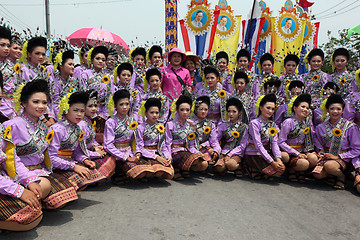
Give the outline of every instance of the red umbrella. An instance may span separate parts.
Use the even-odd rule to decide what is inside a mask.
[[[116,44],[121,46],[125,48],[125,49],[129,49],[128,45],[125,42],[122,38],[115,34],[110,32],[111,31],[95,28],[83,28],[76,31],[66,38],[70,41],[70,44],[76,45],[80,47],[86,42],[107,42]]]

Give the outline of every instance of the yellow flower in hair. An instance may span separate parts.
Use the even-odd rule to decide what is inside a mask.
[[[239,138],[240,137],[240,133],[237,131],[232,131],[232,133],[231,133],[234,138]]]
[[[266,95],[261,95],[263,96],[260,96],[256,102],[255,107],[255,115],[258,116],[259,115],[259,111],[260,103],[265,96]]]
[[[11,139],[12,138],[11,131],[11,125],[8,125],[3,134],[3,137],[6,139]]]
[[[253,82],[252,81],[252,76],[250,75],[248,75],[249,83]]]
[[[326,105],[328,99],[326,99],[321,103],[320,107],[322,114],[322,119],[324,120],[326,117],[327,112]]]
[[[55,70],[57,69],[59,64],[62,64],[62,60],[63,52],[59,52],[56,56],[55,58],[54,69]]]
[[[343,84],[342,85],[346,84],[346,78],[344,77],[339,79],[339,84]]]
[[[41,71],[44,72],[45,72],[45,66],[44,65],[40,65]]]
[[[104,84],[108,84],[110,81],[110,80],[109,76],[105,75],[102,77],[102,81]]]
[[[15,93],[13,95],[14,107],[16,112],[19,112],[21,109],[21,94],[23,89],[25,85],[26,84],[21,84],[17,89]]]
[[[165,127],[163,125],[159,124],[158,123],[157,129],[159,132],[160,133],[164,133],[165,129]]]
[[[218,92],[218,96],[221,98],[225,98],[226,96],[226,91],[225,90],[221,90]]]
[[[111,96],[108,104],[108,111],[110,116],[112,116],[115,108],[115,104],[113,98],[113,96]]]
[[[287,113],[290,114],[292,114],[292,111],[293,105],[298,96],[296,96],[291,99],[289,104],[288,105]]]
[[[355,73],[355,79],[357,86],[360,86],[360,69],[358,69]]]
[[[142,101],[141,106],[138,112],[138,115],[140,115],[144,117],[146,109],[145,110],[145,105],[146,101]]]
[[[80,64],[83,64],[83,60],[81,54],[81,47],[78,51],[79,61],[80,59]]]
[[[68,102],[71,95],[71,93],[67,93],[66,95],[62,97],[59,103],[59,106],[58,119],[61,119],[63,114],[66,113],[64,114],[68,113],[68,111],[69,107],[70,107]]]
[[[205,134],[209,134],[211,131],[211,127],[208,126],[204,128],[203,133]]]
[[[130,129],[133,130],[137,129],[138,123],[135,121],[130,124]]]
[[[176,103],[178,99],[174,99],[171,105],[170,112],[171,110],[171,116],[174,120],[175,116],[176,108]]]
[[[320,79],[319,75],[316,74],[312,76],[311,80],[314,81],[318,81]]]
[[[303,131],[303,132],[306,136],[309,132],[310,130],[310,127],[306,127]]]
[[[14,67],[14,69],[15,73],[19,74],[21,66],[19,63],[16,63]]]
[[[78,139],[79,142],[82,142],[84,138],[85,134],[85,133],[86,132],[82,131],[79,136]]]
[[[341,129],[337,128],[334,128],[333,131],[333,135],[336,137],[341,137],[343,133]]]
[[[188,136],[188,140],[192,141],[193,140],[194,140],[196,136],[194,132],[191,132]]]
[[[87,60],[88,65],[90,68],[91,64],[91,56],[94,49],[95,48],[91,48],[88,53]]]
[[[96,121],[94,121],[92,125],[92,126],[95,131],[96,127]]]
[[[270,136],[274,137],[277,133],[277,129],[273,127],[269,129],[269,132]]]
[[[50,130],[52,131],[49,131],[47,135],[45,140],[46,140],[47,143],[50,143],[53,138],[54,134],[54,130]]]

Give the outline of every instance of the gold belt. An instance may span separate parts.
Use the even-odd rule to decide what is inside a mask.
[[[26,166],[27,169],[31,171],[38,169],[42,169],[41,165],[39,164],[37,165],[30,165]]]
[[[289,145],[291,148],[296,149],[300,149],[304,147],[302,144],[300,145]]]
[[[115,147],[119,149],[120,148],[125,148],[130,146],[129,142],[120,142],[118,143],[114,143]]]
[[[154,146],[144,146],[145,149],[152,150],[157,150],[158,147],[156,145]]]
[[[183,144],[173,144],[172,143],[171,148],[182,148],[180,147],[185,148],[185,145]]]

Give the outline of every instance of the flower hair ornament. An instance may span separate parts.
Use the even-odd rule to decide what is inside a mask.
[[[179,98],[173,100],[175,101],[172,102],[170,110],[171,110],[171,116],[174,120],[175,116],[176,108],[176,103],[178,99]]]
[[[114,110],[115,106],[115,105],[114,101],[113,96],[111,96],[108,104],[108,111],[110,116],[112,117],[113,115]]]
[[[25,85],[26,84],[22,84],[20,85],[19,85],[16,91],[13,96],[15,97],[13,98],[14,104],[15,112],[20,113],[21,107],[21,94],[23,89]]]
[[[27,59],[28,51],[27,52],[28,45],[28,41],[24,42],[22,50],[22,54],[19,60],[19,62],[24,63],[24,64],[27,63]]]
[[[120,65],[119,63],[114,70],[113,73],[114,79],[114,83],[117,83],[118,74],[117,73],[118,68]]]
[[[63,114],[67,114],[70,106],[68,102],[69,102],[69,99],[72,93],[68,93],[62,98],[61,99],[59,103],[59,106],[58,119],[61,119]]]
[[[91,56],[94,49],[94,47],[90,49],[88,53],[87,60],[88,66],[91,66]]]
[[[292,114],[292,110],[294,103],[298,96],[296,96],[292,98],[288,105],[287,113],[290,114]]]
[[[255,107],[255,115],[258,116],[259,114],[259,110],[260,104],[262,100],[265,96],[266,95],[261,95],[263,96],[260,96],[256,102]]]
[[[326,99],[321,103],[320,107],[322,114],[322,119],[325,120],[327,112],[326,108],[326,104],[328,99]]]
[[[145,115],[145,105],[146,101],[142,101],[141,106],[138,112],[138,115],[140,115],[144,117]]]
[[[54,71],[58,68],[59,64],[62,64],[63,58],[62,60],[63,54],[62,50],[61,52],[58,53],[55,58],[54,67]]]
[[[358,69],[355,73],[355,77],[356,85],[359,86],[360,86],[360,69]]]

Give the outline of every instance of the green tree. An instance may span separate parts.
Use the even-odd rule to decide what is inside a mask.
[[[322,69],[324,72],[331,73],[333,72],[330,61],[333,53],[336,49],[341,47],[346,48],[349,52],[351,57],[347,68],[349,71],[353,71],[359,68],[359,64],[360,56],[359,54],[360,50],[360,34],[355,33],[349,38],[347,37],[348,29],[344,29],[338,31],[339,36],[337,37],[332,36],[332,32],[328,30],[327,34],[329,41],[326,43],[321,45],[320,48],[324,51],[325,55],[324,65]]]

